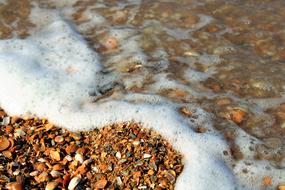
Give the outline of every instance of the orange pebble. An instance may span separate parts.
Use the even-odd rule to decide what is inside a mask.
[[[108,49],[114,49],[118,47],[118,42],[117,38],[113,37],[110,37],[105,41],[104,46]]]
[[[272,184],[272,180],[271,177],[267,176],[264,176],[263,179],[263,184],[267,186]]]

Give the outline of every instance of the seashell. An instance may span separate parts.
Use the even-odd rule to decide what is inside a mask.
[[[72,162],[72,157],[69,155],[65,156],[64,160],[65,159],[70,162],[71,160]]]
[[[60,161],[61,160],[60,155],[60,153],[59,152],[55,150],[51,150],[50,153],[50,157],[55,160],[58,161]]]
[[[140,144],[140,141],[134,141],[133,144],[134,145],[136,146]]]
[[[2,119],[2,123],[0,124],[4,125],[8,125],[10,122],[10,117],[5,117]]]
[[[143,155],[143,158],[146,159],[151,158],[153,156],[151,154],[147,154],[147,153]]]
[[[70,181],[68,186],[68,190],[74,190],[77,185],[78,185],[81,180],[81,177],[77,176],[75,177],[73,177]]]
[[[15,129],[14,136],[17,137],[25,136],[26,135],[26,131],[25,133],[22,129]]]
[[[39,158],[38,161],[43,163],[46,162],[47,162],[47,160],[43,158]]]
[[[39,171],[34,171],[29,174],[29,175],[33,177],[38,175],[39,173]]]
[[[50,172],[50,174],[53,178],[57,178],[61,176],[62,174],[63,173],[53,170]]]
[[[118,152],[117,151],[116,156],[118,159],[121,159],[121,154],[122,153]]]
[[[76,153],[75,157],[75,161],[76,159],[79,163],[83,163],[84,159],[82,155],[78,153]]]
[[[45,188],[45,190],[52,190],[56,188],[58,186],[59,182],[55,181],[51,181],[53,182],[48,182]]]

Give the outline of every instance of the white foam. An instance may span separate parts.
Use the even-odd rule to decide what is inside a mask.
[[[57,20],[40,32],[25,40],[6,40],[0,41],[0,73],[2,81],[5,81],[5,85],[2,86],[0,94],[1,104],[8,112],[20,115],[27,112],[36,113],[45,116],[58,113],[62,107],[66,106],[75,108],[82,104],[82,100],[89,98],[88,92],[96,90],[96,74],[102,68],[98,63],[98,57],[95,52],[91,51],[81,37],[70,28],[68,24],[61,20]],[[10,92],[14,96],[7,96]],[[56,109],[50,113],[49,109]]]

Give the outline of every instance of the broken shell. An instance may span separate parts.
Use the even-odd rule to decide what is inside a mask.
[[[82,155],[78,153],[75,155],[75,160],[76,160],[81,163],[83,163],[84,159]]]
[[[60,164],[55,164],[52,168],[54,169],[52,170],[58,171],[63,169],[63,166]]]
[[[134,145],[136,146],[140,144],[140,141],[134,141],[133,144]]]
[[[65,150],[67,154],[70,154],[76,152],[77,148],[78,147],[74,144],[70,144],[72,145],[68,145]]]
[[[68,186],[68,190],[74,190],[77,185],[78,185],[81,180],[81,178],[77,176],[73,178],[72,178]]]
[[[121,159],[121,154],[122,153],[118,152],[117,151],[116,156],[118,159]]]
[[[190,117],[191,117],[193,113],[187,108],[185,107],[181,107],[180,109],[179,107],[179,112],[185,116]]]
[[[34,171],[29,174],[29,175],[33,177],[38,175],[39,173],[39,171]]]
[[[10,146],[10,141],[5,137],[0,137],[0,151],[2,151],[6,149]]]
[[[53,178],[57,178],[61,176],[62,174],[63,173],[53,170],[50,172],[50,174]]]
[[[143,158],[146,159],[151,158],[152,155],[151,154],[147,154],[147,153],[143,155]]]
[[[104,178],[100,180],[95,183],[94,188],[97,189],[101,189],[105,188],[106,184],[107,186],[108,181]]]
[[[10,117],[4,117],[2,121],[2,125],[8,125],[10,122]]]
[[[123,184],[122,179],[119,177],[116,178],[117,184],[117,185],[122,186]]]
[[[55,150],[51,150],[50,153],[50,157],[55,160],[58,161],[60,161],[61,160],[60,155],[60,153],[59,152]]]
[[[39,183],[47,181],[48,177],[48,174],[46,172],[42,172],[40,175],[35,177],[35,180]]]
[[[60,143],[64,141],[64,138],[61,136],[56,136],[54,140],[55,142]]]
[[[55,181],[51,181],[53,182],[48,182],[45,188],[45,190],[52,190],[56,188],[58,186],[59,182]]]
[[[11,159],[12,157],[12,153],[9,151],[3,151],[2,154],[7,158]]]

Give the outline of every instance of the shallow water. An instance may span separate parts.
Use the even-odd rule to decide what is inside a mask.
[[[88,0],[80,1],[59,1],[5,0],[0,5],[0,38],[3,39],[0,45],[0,69],[7,73],[6,78],[0,78],[3,83],[15,85],[15,93],[23,90],[23,97],[28,95],[22,88],[29,89],[29,98],[23,100],[15,94],[16,103],[11,107],[8,102],[6,86],[1,87],[0,105],[12,114],[26,114],[26,112],[46,117],[68,128],[69,115],[62,121],[45,109],[65,110],[68,106],[68,113],[85,106],[79,106],[77,100],[81,98],[89,102],[87,108],[115,101],[122,101],[143,110],[138,116],[124,116],[123,112],[114,116],[120,120],[132,118],[144,121],[152,114],[143,114],[151,109],[164,110],[163,105],[172,111],[165,112],[165,117],[178,117],[194,131],[205,129],[205,136],[201,137],[210,145],[212,136],[226,142],[227,151],[215,153],[216,157],[223,157],[227,165],[234,174],[229,184],[235,184],[234,189],[273,189],[280,183],[284,183],[285,163],[285,26],[285,0],[256,0],[214,1],[210,0],[148,1],[133,0],[117,1],[113,0],[101,1]],[[7,70],[5,64],[11,54],[32,58],[24,63],[17,62]],[[39,74],[35,75],[31,71],[38,65],[42,66],[48,64],[48,70],[42,69],[43,77]],[[262,177],[267,175],[273,177],[273,185],[268,187],[263,186]],[[47,52],[45,50],[58,43],[56,36],[69,42]],[[187,117],[179,112],[180,107],[186,107],[191,116]],[[64,77],[59,70],[57,75],[53,70],[62,69],[73,76]],[[32,50],[39,49],[39,54],[29,52],[29,44],[35,44]],[[31,85],[22,85],[23,79],[30,83],[35,79],[40,81]],[[23,66],[12,77],[7,71],[13,72],[19,65]],[[75,102],[69,110],[69,103],[60,101],[66,97],[71,102]],[[7,39],[24,39],[19,44]],[[27,48],[28,53],[21,52],[18,47]],[[138,107],[152,104],[153,108],[140,108]],[[96,112],[96,108],[88,109],[88,114]],[[103,107],[103,112],[108,112],[111,106]],[[60,90],[54,89],[55,84],[65,90]],[[41,100],[44,100],[40,108],[36,108]],[[214,189],[228,188],[216,185]],[[82,130],[91,128],[84,124]],[[130,113],[137,113],[127,106]],[[97,65],[93,67],[90,62],[95,61]],[[35,60],[35,64],[31,65],[29,60]],[[125,105],[114,105],[124,109]],[[195,185],[193,189],[204,189]],[[45,46],[45,40],[52,40]],[[85,42],[76,44],[78,39]],[[68,54],[70,61],[63,57]],[[172,112],[177,112],[178,116],[173,116]],[[238,120],[236,114],[242,115]],[[50,101],[54,105],[49,108]],[[20,104],[23,108],[15,108]],[[78,61],[77,66],[72,60]],[[80,90],[80,95],[74,90]],[[46,98],[47,96],[60,98]],[[95,58],[91,57],[93,51]],[[65,31],[69,36],[64,36]],[[78,80],[78,84],[72,82]],[[145,115],[146,119],[140,119]],[[159,115],[157,121],[161,121]],[[56,112],[59,116],[61,111]],[[58,21],[57,25],[52,24]]]

